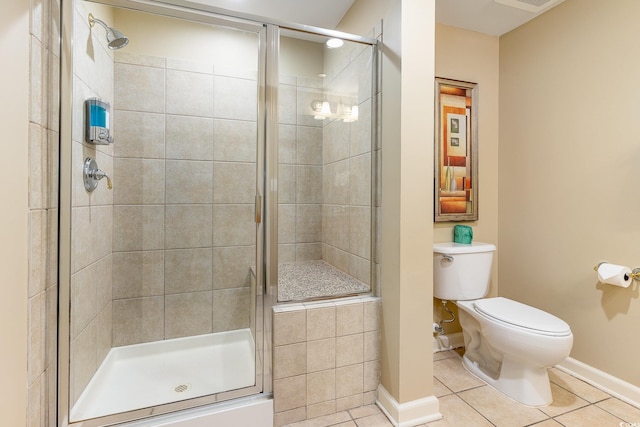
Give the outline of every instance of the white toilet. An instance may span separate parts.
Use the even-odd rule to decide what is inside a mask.
[[[552,398],[547,369],[565,359],[570,353],[573,342],[573,336],[568,323],[546,312],[506,298],[483,298],[488,292],[493,254],[496,248],[493,244],[475,242],[471,244],[443,243],[434,244],[433,250],[434,276],[434,297],[455,302],[459,309],[459,317],[463,332],[465,347],[463,365],[473,374],[508,396],[528,406],[538,407],[552,403]]]

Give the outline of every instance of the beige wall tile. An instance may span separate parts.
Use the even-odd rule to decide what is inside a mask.
[[[213,83],[213,79],[212,75],[174,70],[170,69],[166,71],[167,86],[166,95],[166,113],[173,114],[188,115],[206,117],[213,117],[214,106]]]
[[[334,163],[325,164],[323,167],[323,199],[324,203],[337,204],[349,204],[350,188],[349,180],[350,176],[349,171],[349,160],[342,160]]]
[[[310,405],[307,405],[306,409],[307,415],[307,419],[313,419],[324,416],[330,415],[336,413],[336,401],[334,400],[327,401]]]
[[[154,341],[163,339],[164,335],[164,296],[149,297],[115,300],[113,304],[113,346],[119,346]]]
[[[160,113],[164,113],[165,103],[165,70],[161,68],[157,68],[119,63],[115,63],[114,72],[115,78],[118,83],[114,87],[114,105],[121,109]]]
[[[212,248],[198,248],[194,249],[165,250],[164,277],[164,290],[165,294],[181,293],[208,290],[212,289]]]
[[[323,133],[322,128],[319,127],[297,126],[296,151],[296,162],[300,165],[322,165],[322,141]]]
[[[166,200],[167,204],[189,203],[212,203],[213,199],[213,189],[214,169],[213,162],[207,161],[166,160]]]
[[[372,391],[377,392],[377,388],[380,382],[380,362],[378,359],[373,361],[368,361],[364,362],[363,367],[363,375],[364,379],[363,386],[365,392]]]
[[[349,207],[345,205],[329,205],[325,203],[323,206],[322,216],[323,242],[342,250],[346,251],[349,249],[350,231],[349,223],[350,219],[349,211]]]
[[[335,369],[336,385],[336,398],[339,398],[363,393],[363,383],[364,379],[363,364],[356,364],[337,368]]]
[[[295,125],[279,124],[279,138],[278,142],[279,156],[279,164],[296,164],[296,132],[297,128]]]
[[[213,175],[213,199],[214,203],[254,203],[256,192],[256,163],[226,162],[214,162]]]
[[[210,333],[212,332],[212,314],[211,310],[212,302],[212,291],[205,291],[203,292],[184,293],[165,296],[165,313],[164,322],[165,338],[168,339]]]
[[[247,328],[249,327],[251,300],[249,288],[218,289],[213,291],[213,332],[217,332]]]
[[[372,331],[370,332],[365,332],[363,336],[364,336],[364,361],[371,361],[380,359],[380,331]]]
[[[213,246],[246,246],[255,244],[255,217],[254,219],[255,208],[253,203],[245,205],[237,204],[224,205],[216,204],[213,208]]]
[[[294,409],[290,410],[281,412],[274,414],[274,427],[282,427],[296,422],[306,420],[306,407],[301,407]]]
[[[71,341],[70,358],[70,378],[71,400],[74,404],[97,369],[96,350],[97,341],[96,328],[96,323],[92,323],[81,332],[77,338]]]
[[[340,367],[364,362],[364,352],[363,333],[358,333],[353,335],[341,336],[336,337],[336,367]]]
[[[357,394],[336,399],[336,411],[340,412],[345,411],[350,409],[359,408],[363,406],[363,394],[359,393],[361,394]]]
[[[280,164],[278,170],[278,201],[279,205],[284,204],[296,203],[296,166],[292,165]]]
[[[349,164],[350,170],[349,182],[350,194],[350,203],[354,205],[367,206],[371,206],[371,155],[368,153],[356,157],[352,157]]]
[[[116,205],[113,209],[113,251],[145,250],[162,249],[164,245],[164,206],[130,206]]]
[[[371,245],[371,208],[369,207],[351,206],[349,212],[350,216],[349,229],[349,252],[362,258],[370,259]]]
[[[307,374],[307,389],[306,393],[307,397],[307,405],[311,405],[322,402],[333,400],[336,398],[336,370],[332,369],[315,372]]]
[[[306,320],[306,314],[304,310],[277,312],[273,314],[273,345],[276,346],[303,342],[307,340],[306,331],[307,327]]]
[[[349,142],[350,138],[349,125],[340,120],[334,120],[324,128],[323,149],[323,160],[324,164],[327,164],[343,160],[348,158],[350,145]]]
[[[165,160],[153,159],[114,158],[113,178],[113,204],[162,204],[165,200]]]
[[[49,234],[48,229],[48,216],[47,211],[38,209],[29,211],[29,263],[28,292],[29,298],[45,290],[47,282],[47,238]]]
[[[322,240],[322,205],[318,204],[298,204],[296,210],[296,242],[301,243],[318,242]]]
[[[255,246],[233,246],[229,247],[217,247],[213,248],[213,289],[244,287],[250,285],[250,268],[256,265],[256,250]]]
[[[113,322],[113,314],[112,303],[111,302],[96,316],[96,365],[100,367],[100,365],[112,347],[113,327],[112,320]]]
[[[295,249],[295,260],[298,261],[319,260],[322,259],[322,244],[319,242],[315,242],[311,243],[300,243],[296,244]]]
[[[164,158],[165,154],[165,114],[114,109],[114,124],[113,128],[114,140],[114,144],[113,148],[115,156],[121,158],[135,158],[158,159]]]
[[[137,251],[133,252],[113,252],[113,298],[117,299],[164,295],[164,251]]]
[[[325,339],[311,341],[307,341],[307,351],[306,370],[309,373],[336,368],[336,338],[329,338]]]
[[[296,205],[290,204],[292,205],[279,205],[278,210],[278,243],[295,243],[296,217]]]
[[[382,309],[380,298],[372,301],[367,301],[363,303],[363,313],[364,331],[367,332],[379,330],[381,326]]]
[[[71,302],[70,329],[71,339],[75,339],[87,326],[96,316],[98,312],[96,296],[96,280],[98,272],[97,265],[98,264],[94,263],[72,275],[71,282]]]
[[[296,185],[296,203],[302,203],[317,204],[322,203],[322,166],[313,166],[303,165],[296,167],[296,175],[295,179]]]
[[[166,159],[193,160],[213,160],[214,122],[212,118],[171,115],[167,115],[166,120],[167,124],[166,129]]]
[[[257,82],[254,80],[241,79],[237,78],[220,76],[215,76],[214,91],[214,116],[218,118],[255,121],[257,117]]]
[[[312,101],[317,100],[323,100],[323,93],[321,89],[321,84],[316,87],[302,87],[299,80],[299,85],[297,88],[296,100],[297,104],[296,108],[297,120],[296,122],[298,126],[304,126],[321,127],[326,125],[324,122],[328,120],[318,120],[314,119],[314,115],[311,106]]]
[[[166,223],[165,228],[166,232],[165,245],[165,249],[176,248],[185,248],[206,247],[211,246],[212,238],[212,205],[166,205]]]
[[[213,151],[214,160],[221,161],[256,162],[257,156],[256,152],[257,142],[257,125],[255,121],[244,121],[234,120],[214,119],[214,126]]]
[[[273,378],[278,379],[305,374],[307,365],[307,343],[304,342],[300,343],[274,347],[273,370]]]
[[[279,86],[278,97],[278,112],[279,122],[282,124],[296,124],[296,87],[288,84],[282,84]]]
[[[334,305],[329,307],[315,308],[306,310],[306,318],[307,338],[309,341],[327,338],[332,338],[336,336],[336,309]]]
[[[351,124],[350,141],[350,155],[354,156],[365,153],[370,152],[372,147],[371,122],[371,99],[367,99],[358,105],[358,120]]]
[[[28,331],[29,335],[27,368],[29,384],[32,384],[41,374],[45,370],[46,352],[46,294],[42,292],[28,299]]]
[[[291,377],[278,380],[274,380],[274,412],[277,413],[297,408],[302,408],[306,406],[307,400],[307,394],[306,375],[298,375],[300,376]]]
[[[363,332],[363,316],[364,312],[362,303],[350,303],[346,304],[341,304],[336,306],[336,332],[337,336],[349,335]]]

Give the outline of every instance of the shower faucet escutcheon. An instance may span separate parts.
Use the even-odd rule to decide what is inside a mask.
[[[98,168],[96,161],[90,157],[86,157],[83,167],[83,178],[85,189],[89,192],[93,192],[98,184],[99,180],[106,178],[107,180],[107,187],[110,191],[112,188],[112,180],[105,172]]]

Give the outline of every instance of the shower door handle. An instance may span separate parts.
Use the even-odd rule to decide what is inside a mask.
[[[256,194],[255,199],[255,222],[259,224],[262,222],[262,196]]]

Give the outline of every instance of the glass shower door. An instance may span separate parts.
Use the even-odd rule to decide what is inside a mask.
[[[96,425],[176,410],[263,391],[260,370],[262,320],[256,316],[261,280],[261,225],[255,218],[262,186],[262,96],[264,27],[239,21],[229,22],[208,14],[182,11],[182,19],[86,1],[74,2],[73,86],[70,215],[71,219],[69,345],[69,403],[71,424]],[[85,138],[84,102],[93,97],[109,104],[112,145],[94,145]],[[103,28],[89,26],[89,13],[124,33],[131,41],[123,50],[109,50]],[[114,182],[111,190],[103,178],[91,192],[83,185],[83,163],[90,157]]]

